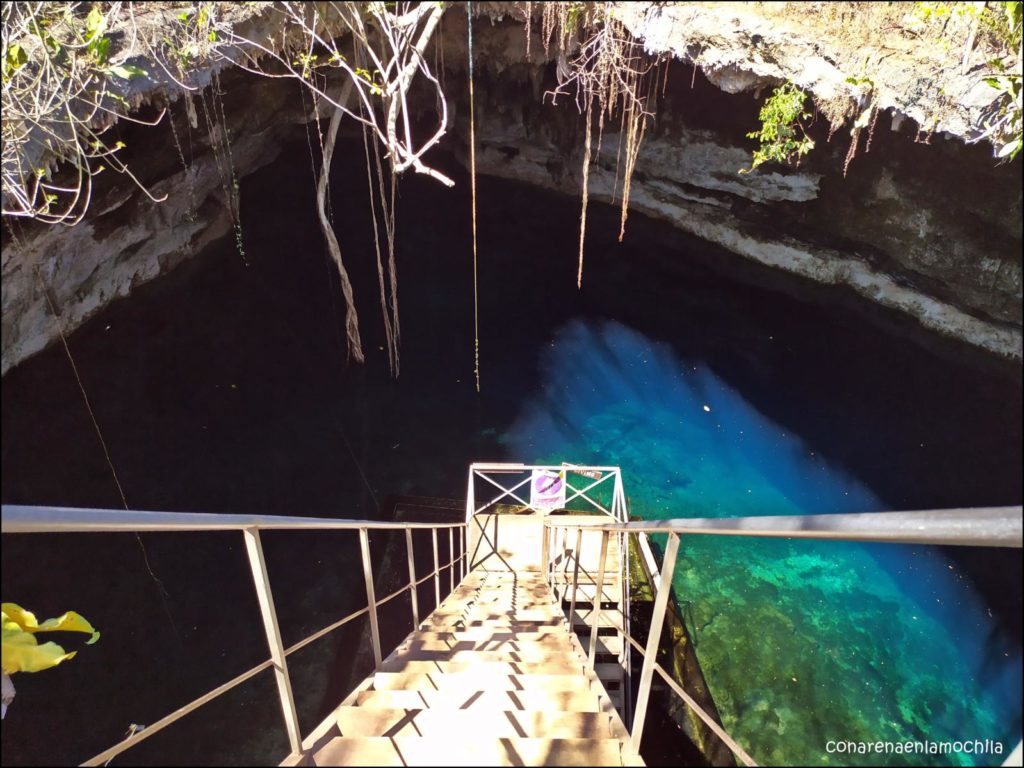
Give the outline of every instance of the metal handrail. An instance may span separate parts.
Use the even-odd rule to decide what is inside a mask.
[[[410,592],[414,631],[419,624],[416,588],[430,579],[434,579],[436,604],[440,604],[440,572],[450,568],[450,588],[455,589],[455,564],[460,563],[460,584],[466,573],[465,523],[405,523],[261,515],[178,513],[7,505],[2,505],[0,533],[182,532],[235,530],[243,533],[271,657],[165,716],[84,762],[86,766],[102,765],[114,757],[172,724],[182,717],[240,685],[266,669],[274,669],[292,755],[302,754],[304,748],[285,658],[363,614],[369,615],[375,667],[381,664],[382,658],[376,609],[406,592]],[[326,626],[287,648],[283,646],[259,534],[261,530],[346,530],[358,532],[367,594],[367,605]],[[375,597],[368,535],[372,530],[405,530],[410,582],[380,600]],[[416,580],[412,536],[413,530],[432,530],[434,570]],[[438,563],[437,530],[449,530],[449,562]],[[454,550],[454,529],[459,529],[460,554],[456,558]]]
[[[309,529],[332,530],[373,530],[442,529],[463,527],[464,523],[408,523],[327,518],[259,515],[172,512],[37,506],[3,505],[0,533],[31,533],[144,532],[242,530],[255,527],[261,530],[292,530]]]
[[[544,524],[555,527],[580,527],[636,533],[661,533],[807,539],[971,546],[1022,548],[1022,506],[984,508],[782,516],[759,516],[724,518],[690,518],[659,520],[640,520],[623,523],[578,523],[549,519]]]
[[[744,765],[755,766],[755,761],[656,661],[681,534],[893,543],[1021,548],[1024,543],[1024,508],[1018,506],[900,512],[857,513],[825,515],[710,518],[635,521],[624,523],[596,523],[545,519],[542,553],[545,570],[550,565],[548,538],[558,529],[577,528],[577,550],[580,546],[582,529],[601,530],[601,560],[594,589],[595,599],[591,615],[589,667],[594,665],[604,583],[604,557],[611,535],[623,532],[639,534],[668,533],[660,577],[657,581],[647,644],[645,648],[623,628],[615,626],[616,633],[640,653],[643,663],[630,735],[630,749],[638,755],[643,732],[653,675],[656,671]],[[574,605],[578,578],[574,575],[572,600]],[[578,563],[579,551],[573,551],[572,557]]]

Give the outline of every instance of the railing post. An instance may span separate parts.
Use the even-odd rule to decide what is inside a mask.
[[[435,589],[435,608],[440,606],[440,587],[439,564],[437,527],[431,529],[432,533],[433,552],[434,570],[433,577]]]
[[[542,539],[541,543],[542,547],[541,554],[541,558],[542,570],[545,576],[545,580],[550,584],[550,580],[549,576],[550,572],[549,560],[550,544],[550,527],[545,515],[542,524]]]
[[[599,564],[595,592],[595,600],[592,610],[592,621],[588,660],[588,668],[594,669],[596,657],[596,650],[601,611],[607,554],[611,532],[606,530],[602,532]],[[627,642],[623,639],[624,644]]]
[[[466,528],[464,526],[459,528],[460,556],[459,560],[460,564],[460,583],[465,579],[466,573],[466,545],[465,541],[466,535]]]
[[[557,595],[555,579],[557,571],[556,559],[557,557],[557,543],[558,529],[554,526],[550,526],[550,555],[549,578],[549,583],[553,594]]]
[[[281,636],[273,600],[258,528],[244,528],[243,534],[271,656],[290,747],[293,754],[302,754],[302,739]]]
[[[672,577],[679,545],[679,536],[675,533],[669,533],[660,580],[653,606],[651,624],[644,657],[630,740],[630,748],[634,754],[638,754],[648,705],[651,685],[668,599],[672,586]]]
[[[416,581],[412,529],[408,528],[405,530],[408,556],[408,563],[411,604],[414,631],[419,628],[418,607],[418,601]]]
[[[454,542],[454,529],[449,527],[449,565],[450,587],[449,594],[453,593],[455,583],[454,579],[455,567]]]
[[[470,467],[467,486],[467,508],[466,523],[469,524],[476,512],[475,503],[475,471],[471,465]]]
[[[572,627],[574,622],[577,597],[578,578],[580,565],[579,560],[583,531],[582,527],[578,527],[574,555],[574,567],[572,593],[570,604],[569,621],[569,631],[572,632]]]
[[[381,664],[382,660],[377,611],[369,548],[368,530],[360,527],[359,532],[363,568],[369,613],[371,636],[376,670]]]
[[[630,602],[631,594],[630,571],[630,534],[624,531],[617,534],[618,540],[620,568],[619,574],[622,590],[621,615],[624,633],[630,634],[632,628],[630,619],[631,607]],[[631,722],[633,707],[631,679],[632,675],[633,661],[632,646],[627,642],[623,642],[623,661],[627,683],[625,687],[624,716],[625,722]]]

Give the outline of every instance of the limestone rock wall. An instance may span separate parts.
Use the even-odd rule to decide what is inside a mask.
[[[829,143],[824,122],[819,126],[818,147],[800,170],[763,168],[746,175],[753,143],[744,135],[757,127],[758,91],[789,77],[824,98],[842,88],[843,56],[739,14],[724,20],[717,16],[732,11],[695,5],[663,12],[636,10],[630,24],[652,50],[674,56],[668,87],[642,149],[632,187],[631,210],[652,216],[748,259],[824,284],[839,285],[926,328],[1014,360],[1021,360],[1021,261],[1022,227],[1021,161],[995,167],[988,146],[965,144],[977,124],[976,96],[962,94],[964,107],[950,112],[940,134],[924,143],[910,118],[923,112],[929,97],[921,79],[878,70],[890,83],[880,91],[882,113],[870,153],[859,152],[844,179],[842,169],[850,134],[840,130]],[[200,98],[154,81],[151,101],[170,104],[175,128],[125,126],[128,164],[164,203],[153,203],[121,176],[102,174],[87,218],[76,227],[5,227],[2,262],[2,368],[3,372],[56,340],[58,326],[70,331],[134,286],[168,271],[231,228],[224,197],[229,194],[203,121]],[[476,24],[478,171],[580,196],[583,122],[570,102],[553,105],[543,95],[555,84],[555,67],[544,51],[535,28],[528,56],[522,15],[512,4],[480,4]],[[235,170],[240,178],[274,159],[284,138],[311,114],[294,81],[264,79],[228,68],[220,74]],[[457,11],[447,14],[439,43],[443,48],[452,123],[445,147],[462,155],[468,133],[466,93],[466,17]],[[616,168],[618,136],[608,129],[590,174],[590,199],[610,202],[619,195],[621,177]],[[210,83],[210,73],[197,72],[196,84]],[[49,312],[47,298],[57,307],[58,319]]]

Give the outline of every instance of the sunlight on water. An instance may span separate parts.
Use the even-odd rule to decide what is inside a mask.
[[[692,537],[684,539],[674,581],[687,626],[726,728],[763,764],[920,764],[923,756],[827,754],[829,740],[875,741],[1001,739],[1004,755],[930,755],[926,762],[952,764],[1000,764],[1021,733],[1021,652],[1001,631],[967,578],[935,547]],[[530,462],[620,464],[633,516],[651,518],[880,511],[885,506],[863,485],[765,417],[699,361],[683,361],[668,347],[614,322],[574,320],[561,329],[540,362],[543,389],[529,400],[503,439],[510,457]]]

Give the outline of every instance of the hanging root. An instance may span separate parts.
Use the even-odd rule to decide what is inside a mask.
[[[358,325],[358,319],[351,282],[342,260],[339,244],[325,211],[325,201],[328,178],[340,121],[343,114],[342,108],[336,107],[332,115],[325,139],[323,161],[318,182],[316,198],[318,215],[329,253],[338,269],[341,287],[346,306],[345,326],[349,357],[359,363],[363,363],[364,359]],[[351,81],[346,81],[337,100],[338,104],[346,104],[352,89]]]
[[[585,134],[582,192],[582,202],[580,220],[579,256],[577,286],[581,290],[582,282],[586,220],[588,200],[589,176],[589,170],[591,158],[592,114],[592,98],[588,98],[585,116],[586,125]]]
[[[473,57],[472,34],[472,2],[467,2],[468,87],[469,91],[470,113],[470,165],[472,244],[474,296],[474,371],[476,392],[480,393],[479,320],[477,237],[476,198],[475,111]]]
[[[585,117],[585,130],[582,201],[577,286],[581,287],[586,218],[589,190],[589,169],[592,159],[592,126],[595,109],[598,117],[599,151],[605,118],[614,119],[618,111],[620,127],[613,198],[618,187],[620,159],[624,160],[619,241],[623,239],[628,212],[630,184],[648,119],[652,114],[648,107],[655,97],[658,74],[648,77],[655,65],[643,55],[641,46],[614,16],[611,4],[598,4],[593,10],[583,11],[566,3],[548,3],[543,8],[541,36],[546,52],[553,43],[559,47],[558,87],[546,94],[555,103],[558,97],[567,95],[574,99],[579,110]],[[621,151],[625,133],[625,153]]]
[[[370,140],[367,127],[363,126],[363,136],[367,175],[369,202],[374,234],[374,241],[379,289],[379,299],[382,312],[388,355],[389,369],[393,378],[397,378],[398,372],[397,348],[388,305],[384,269],[381,256],[380,239],[374,185],[374,172],[371,163],[369,144]],[[384,217],[387,223],[388,214],[382,188],[383,180],[378,178]],[[389,254],[392,265],[394,260],[393,246]],[[381,170],[378,156],[377,173]]]

